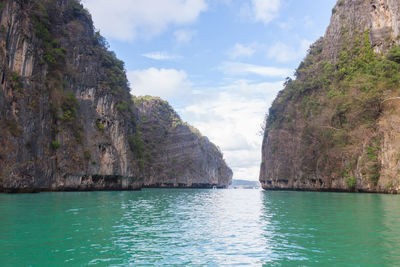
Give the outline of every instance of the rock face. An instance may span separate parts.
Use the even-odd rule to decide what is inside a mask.
[[[387,52],[390,47],[395,44],[400,44],[400,40],[398,37],[400,33],[400,6],[398,0],[373,0],[369,1],[355,0],[340,0],[333,9],[331,21],[324,38],[324,53],[333,60],[336,60],[343,44],[343,36],[345,33],[350,35],[351,38],[356,38],[358,33],[369,31],[371,45],[376,53]]]
[[[94,30],[90,15],[74,0],[35,1],[3,0],[0,4],[0,76],[1,80],[0,99],[0,191],[59,190],[129,190],[141,188],[142,178],[133,152],[129,145],[129,138],[134,138],[135,128],[135,109],[131,101],[123,64],[113,53],[108,51],[104,39]]]
[[[143,142],[137,141],[136,146],[143,148],[142,161],[142,166],[145,171],[145,178],[144,185],[148,187],[167,187],[190,188],[213,188],[211,187],[226,188],[232,183],[232,170],[227,166],[219,149],[209,141],[207,137],[202,136],[198,130],[187,124],[182,122],[179,116],[170,106],[167,102],[157,98],[147,96],[143,97],[135,98],[135,104],[139,111],[139,119],[138,126],[139,132],[138,136],[142,136]]]
[[[286,81],[284,90],[280,92],[269,111],[266,121],[262,153],[262,163],[260,173],[260,181],[264,189],[377,192],[400,193],[400,74],[400,2],[396,0],[340,0],[333,9],[331,21],[324,37],[311,46],[309,53],[296,72],[296,79]]]
[[[78,190],[139,190],[144,183],[148,186],[175,187],[225,187],[230,184],[232,173],[223,160],[221,154],[216,147],[189,126],[180,122],[178,115],[164,102],[160,100],[141,103],[139,110],[143,112],[140,116],[131,98],[123,63],[109,50],[106,41],[94,28],[90,15],[77,0],[2,0],[0,4],[0,80],[0,191],[11,192]],[[150,123],[143,122],[147,115]],[[137,130],[138,119],[141,129]]]

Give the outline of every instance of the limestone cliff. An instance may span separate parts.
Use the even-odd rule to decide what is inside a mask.
[[[220,151],[216,146],[209,141],[207,137],[202,136],[198,130],[187,124],[182,122],[179,116],[170,106],[167,102],[157,98],[147,96],[135,98],[135,103],[139,111],[138,136],[142,136],[142,140],[134,140],[137,147],[142,147],[143,152],[140,156],[142,160],[142,166],[145,171],[145,179],[144,184],[148,187],[168,187],[191,188],[213,188],[211,187],[226,188],[232,183],[232,172],[226,164]]]
[[[90,14],[82,7],[79,0],[0,0],[0,7],[0,163],[0,191],[11,192],[74,190],[131,190],[140,189],[145,181],[147,186],[177,187],[225,187],[230,184],[232,173],[223,160],[221,154],[216,147],[189,126],[182,123],[174,111],[163,101],[140,102],[140,115],[131,98],[123,62],[117,59],[114,53],[108,50],[108,45],[104,38],[94,29]],[[147,118],[151,123],[143,122]],[[136,128],[139,120],[140,129]]]
[[[110,189],[127,190],[140,188],[142,183],[135,156],[129,145],[129,138],[134,138],[135,130],[135,109],[131,100],[123,63],[117,59],[113,53],[107,50],[106,41],[94,30],[91,17],[77,0],[1,0],[0,5],[0,77],[1,81],[0,100],[0,191],[59,190],[97,190]]]
[[[332,12],[331,22],[324,37],[311,46],[309,53],[296,72],[296,80],[287,79],[284,90],[279,93],[270,110],[266,119],[260,176],[260,180],[264,189],[274,189],[336,191],[383,192],[400,193],[400,74],[400,2],[396,0],[339,0]]]

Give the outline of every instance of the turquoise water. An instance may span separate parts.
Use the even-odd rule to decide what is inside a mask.
[[[135,192],[44,193],[29,195],[0,195],[0,266],[24,266],[101,265],[116,266],[139,265],[206,265],[211,266],[230,265],[304,266],[400,266],[400,196],[384,195],[290,192],[268,192],[256,190],[155,190]]]

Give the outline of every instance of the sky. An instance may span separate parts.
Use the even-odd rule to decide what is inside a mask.
[[[335,0],[130,0],[82,0],[83,4],[91,13],[95,26],[108,41],[110,47],[125,64],[132,94],[158,96],[166,99],[184,120],[197,128],[223,151],[225,160],[234,172],[233,179],[258,180],[261,159],[262,125],[266,114],[278,92],[283,89],[283,82],[287,76],[293,76],[294,71],[305,56],[310,45],[323,35],[329,22]]]

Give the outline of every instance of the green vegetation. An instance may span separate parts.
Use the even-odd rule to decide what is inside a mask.
[[[67,128],[71,129],[74,136],[76,142],[81,143],[83,136],[83,132],[82,134],[83,129],[82,125],[78,121],[78,109],[79,105],[78,101],[73,93],[71,92],[54,90],[51,95],[54,98],[51,103],[51,111],[58,122],[59,121],[61,122],[56,130],[57,133],[63,129]]]
[[[98,31],[95,35],[96,44],[94,50],[99,56],[99,60],[103,68],[104,72],[102,76],[102,87],[110,91],[115,95],[121,94],[121,92],[127,92],[128,86],[128,81],[125,73],[125,69],[124,62],[118,59],[113,51],[109,51],[108,48],[109,46],[106,40],[105,40]]]
[[[24,85],[23,84],[22,79],[19,75],[18,73],[12,73],[11,78],[11,86],[13,90],[18,90],[16,91],[21,92],[21,89],[22,91]]]
[[[84,154],[85,159],[90,160],[91,159],[91,155],[89,151],[87,149],[86,151],[85,149]]]
[[[65,58],[67,51],[65,48],[61,47],[60,43],[57,39],[53,37],[50,31],[52,22],[49,16],[48,10],[42,3],[38,2],[36,8],[35,12],[33,14],[32,19],[34,26],[34,30],[36,35],[42,42],[42,47],[44,51],[44,61],[48,64],[50,72],[56,71],[61,68],[65,65]],[[54,6],[50,6],[50,8],[57,9]]]
[[[126,101],[122,101],[122,103],[116,105],[116,107],[119,112],[123,112],[127,110],[128,108],[128,102]]]
[[[341,51],[337,62],[333,64],[321,60],[322,43],[319,41],[310,48],[309,55],[300,65],[296,72],[297,80],[287,79],[284,89],[279,95],[269,113],[267,124],[269,128],[278,127],[284,122],[289,122],[290,118],[298,114],[291,114],[298,111],[294,109],[287,109],[286,104],[290,101],[295,101],[301,103],[299,109],[305,118],[318,114],[322,106],[334,102],[338,107],[333,119],[340,127],[349,122],[360,124],[370,124],[375,122],[381,113],[381,104],[384,92],[396,88],[400,80],[400,65],[395,61],[400,59],[400,50],[397,46],[391,50],[387,57],[375,55],[369,44],[368,32],[364,32],[362,43],[358,37],[350,47]],[[318,91],[327,92],[322,95],[317,95]],[[347,115],[352,115],[353,121],[348,121],[351,117]]]
[[[273,154],[277,151],[278,147],[278,145],[277,144],[273,144],[271,148],[271,153]]]
[[[354,190],[356,186],[356,179],[353,177],[349,178],[347,178],[346,183],[349,189]]]
[[[59,148],[61,146],[59,142],[55,141],[52,141],[51,143],[51,147],[55,150]]]
[[[105,127],[103,123],[101,121],[97,120],[96,123],[96,125],[99,131],[102,132],[104,131]]]
[[[197,136],[197,137],[201,139],[203,137],[201,133],[198,129],[187,123],[182,123],[185,125],[189,128],[191,132]]]
[[[368,177],[369,181],[376,185],[377,185],[378,182],[380,177],[381,165],[379,159],[379,153],[381,148],[380,145],[380,139],[375,138],[367,148],[367,154],[366,169],[364,170],[364,174]]]
[[[162,102],[167,102],[159,97],[155,97],[148,95],[145,96],[133,96],[132,99],[136,105],[139,105],[145,102],[154,100],[154,101],[156,100]]]
[[[7,34],[6,33],[6,29],[4,25],[1,25],[0,28],[0,33],[3,35]]]
[[[74,94],[72,93],[68,93],[64,98],[63,96],[63,101],[61,107],[61,109],[63,113],[60,118],[65,121],[71,121],[76,119],[78,106],[78,102]]]
[[[400,47],[393,47],[389,52],[387,56],[387,59],[396,63],[399,63],[400,65]]]
[[[32,147],[32,145],[30,141],[27,141],[25,144],[26,149],[30,150]]]
[[[54,1],[47,1],[39,0],[32,4],[31,18],[34,28],[34,32],[36,36],[41,42],[41,48],[43,51],[43,62],[40,64],[45,67],[47,74],[45,80],[46,91],[49,93],[50,99],[51,112],[55,121],[62,122],[54,129],[57,133],[63,129],[71,129],[76,141],[80,144],[83,135],[81,126],[78,120],[78,102],[73,92],[69,89],[67,80],[71,78],[74,74],[70,69],[66,59],[68,52],[66,48],[61,45],[62,34],[56,25],[62,25],[67,20],[72,20],[86,13],[79,1],[68,1],[66,13],[61,14],[58,4]]]
[[[47,76],[48,84],[48,88],[52,90],[55,88],[62,88],[64,76],[65,68],[67,66],[66,57],[68,53],[67,49],[60,44],[60,35],[69,33],[61,33],[58,28],[51,25],[59,25],[66,22],[62,20],[68,20],[75,23],[77,29],[82,28],[81,21],[91,20],[89,13],[85,10],[80,2],[76,0],[68,1],[66,9],[62,15],[56,1],[48,1],[40,0],[35,3],[31,18],[34,25],[35,34],[42,42],[42,48],[44,52],[44,62],[41,64],[47,64],[49,72]],[[121,60],[117,59],[114,52],[108,50],[109,45],[99,32],[96,32],[93,37],[93,51],[97,58],[96,60],[101,63],[102,69],[100,73],[101,77],[100,82],[102,87],[117,95],[122,92],[129,93],[128,82],[125,73],[124,64]],[[72,72],[70,75],[74,75]]]
[[[46,71],[45,90],[49,93],[50,99],[51,111],[55,121],[58,126],[53,127],[55,132],[68,129],[72,130],[77,142],[81,142],[83,134],[80,122],[78,102],[71,89],[71,83],[79,83],[78,79],[79,75],[68,58],[70,52],[66,48],[69,43],[63,42],[70,36],[79,36],[87,27],[86,23],[91,20],[89,13],[84,9],[80,1],[76,0],[67,1],[61,9],[57,1],[37,0],[32,5],[32,12],[30,12],[30,17],[36,37],[41,41],[41,48],[43,52],[43,60],[40,64]],[[129,96],[129,91],[128,82],[125,73],[124,64],[121,60],[117,59],[114,52],[108,50],[109,46],[105,39],[101,36],[98,31],[91,36],[86,36],[89,42],[87,48],[92,51],[88,53],[93,61],[100,65],[96,84],[100,90],[105,90],[120,97]],[[130,101],[122,101],[116,107],[119,112],[125,114],[130,108]],[[99,131],[103,132],[105,127],[102,123],[96,122]],[[60,29],[60,26],[68,24],[69,26],[68,31]],[[16,82],[20,80],[15,77],[15,82],[16,88],[23,87]]]
[[[142,137],[142,133],[139,131],[137,131],[135,135],[129,136],[128,142],[129,142],[130,147],[139,163],[139,167],[142,169],[144,168],[145,158],[145,146]]]
[[[372,161],[377,161],[378,159],[378,153],[379,145],[378,141],[375,141],[374,144],[367,147],[367,154],[368,158]]]
[[[393,47],[386,56],[381,54],[375,54],[370,44],[368,31],[357,35],[348,37],[345,28],[343,34],[343,44],[336,61],[327,61],[322,52],[323,43],[321,39],[310,47],[308,56],[300,65],[295,74],[296,80],[288,78],[285,84],[285,89],[279,93],[270,110],[266,122],[266,132],[278,129],[284,129],[291,132],[302,131],[302,152],[304,156],[304,167],[310,175],[318,169],[331,176],[340,176],[340,170],[344,168],[345,162],[353,161],[352,157],[363,158],[359,165],[363,170],[363,175],[372,183],[377,185],[379,180],[381,168],[379,158],[381,140],[377,131],[377,123],[382,114],[384,100],[400,88],[400,47]],[[304,123],[300,128],[295,126],[294,121]],[[362,145],[365,141],[371,144],[364,150]],[[310,161],[312,157],[314,161],[320,162],[318,166]],[[275,150],[272,145],[271,152]]]
[[[82,4],[81,4],[78,2],[71,1],[70,4],[69,10],[70,14],[73,18],[78,18],[82,16],[89,16],[88,12],[83,8]]]

